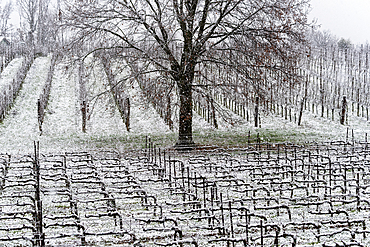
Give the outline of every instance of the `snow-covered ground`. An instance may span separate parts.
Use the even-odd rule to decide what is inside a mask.
[[[130,96],[131,102],[130,132],[127,131],[110,94],[104,94],[98,97],[94,97],[106,90],[107,80],[102,68],[99,64],[95,64],[93,72],[88,78],[89,98],[93,99],[90,103],[86,134],[82,132],[82,120],[80,108],[78,101],[78,88],[77,71],[62,62],[57,63],[52,83],[50,99],[43,125],[43,132],[41,136],[38,129],[36,103],[49,68],[51,56],[37,58],[28,73],[22,88],[13,106],[0,127],[0,153],[33,153],[33,141],[40,140],[41,151],[46,153],[85,150],[117,149],[121,151],[144,146],[145,135],[152,136],[153,141],[164,147],[170,147],[176,140],[176,127],[172,132],[144,97],[137,83],[133,82],[125,87]],[[194,130],[194,141],[200,145],[213,145],[213,140],[218,145],[233,146],[247,141],[246,137],[249,131],[254,137],[258,132],[264,141],[295,142],[316,141],[321,142],[331,140],[345,140],[348,128],[356,140],[364,140],[365,134],[370,132],[370,125],[366,120],[349,114],[348,125],[343,125],[317,116],[309,112],[304,112],[301,126],[274,115],[261,116],[261,128],[255,128],[251,122],[241,120],[241,124],[232,126],[224,122],[219,118],[219,129],[215,129],[198,115],[194,111],[193,131]],[[17,58],[6,68],[1,76],[1,82],[11,80],[21,60]],[[177,116],[172,116],[175,123]],[[94,63],[88,59],[86,63]]]
[[[99,64],[95,64],[88,80],[90,107],[86,133],[82,133],[80,106],[78,102],[79,89],[76,70],[61,62],[55,69],[49,103],[43,125],[42,136],[38,128],[36,103],[47,75],[51,57],[40,57],[35,60],[25,80],[17,99],[0,127],[0,153],[12,153],[12,158],[3,155],[0,159],[10,159],[9,168],[0,162],[0,183],[2,196],[0,202],[2,216],[0,232],[8,234],[5,213],[17,210],[24,211],[33,203],[28,192],[23,196],[25,186],[34,191],[35,176],[32,159],[22,156],[19,163],[18,155],[33,154],[33,141],[40,141],[40,153],[45,154],[62,154],[66,152],[76,152],[65,155],[46,156],[41,159],[41,179],[44,220],[46,237],[50,244],[62,244],[79,245],[85,235],[89,245],[102,246],[106,240],[113,246],[129,246],[130,239],[133,235],[145,246],[155,246],[155,242],[164,244],[174,241],[175,230],[184,234],[184,241],[196,241],[201,246],[226,246],[225,241],[219,244],[220,236],[218,230],[222,217],[227,231],[235,230],[235,240],[244,238],[246,217],[242,213],[249,212],[254,218],[248,223],[255,228],[248,230],[252,239],[259,244],[259,230],[260,218],[255,215],[266,217],[264,224],[270,225],[267,243],[273,243],[275,233],[280,234],[279,243],[283,246],[291,246],[293,241],[290,236],[297,236],[297,246],[321,246],[325,242],[330,243],[355,240],[368,245],[370,240],[361,236],[369,234],[361,224],[369,225],[368,203],[369,157],[367,145],[329,147],[316,151],[286,149],[280,153],[255,152],[206,154],[189,158],[184,156],[170,162],[156,157],[152,163],[139,152],[132,156],[121,156],[116,153],[105,153],[106,157],[95,157],[78,151],[126,150],[143,146],[146,135],[150,135],[155,143],[159,138],[164,147],[172,146],[176,138],[176,130],[171,131],[142,94],[137,83],[127,84],[126,89],[131,99],[131,131],[128,132],[109,94],[98,95],[106,90],[107,81]],[[304,112],[302,127],[274,115],[261,116],[261,128],[255,128],[252,123],[241,120],[241,124],[232,126],[218,119],[220,128],[216,130],[198,115],[194,115],[194,139],[198,144],[230,146],[246,144],[248,132],[255,136],[258,132],[263,141],[296,142],[324,142],[332,140],[345,140],[348,132],[351,140],[353,128],[354,139],[363,141],[370,125],[365,119],[350,114],[347,126],[317,116],[309,112]],[[1,80],[9,81],[21,60],[14,60],[4,71]],[[27,232],[26,237],[33,238],[32,231],[27,228],[10,232],[18,237],[23,232]],[[13,222],[15,228],[31,221],[23,218],[21,223]],[[273,225],[280,227],[285,232],[277,232]],[[222,195],[224,200],[222,205],[217,197]],[[228,238],[232,239],[234,233],[229,232]],[[92,65],[93,61],[87,60],[86,65]],[[33,217],[29,210],[24,215]],[[326,162],[330,155],[332,163]]]
[[[23,59],[24,58],[19,57],[14,59],[13,59],[3,71],[1,74],[0,81],[0,87],[4,86],[2,85],[7,85],[12,82],[13,78],[15,78],[16,74],[22,63]]]
[[[113,104],[113,100],[110,94],[104,94],[98,97],[94,97],[107,89],[103,86],[108,84],[100,66],[95,64],[93,73],[89,76],[88,85],[90,89],[90,98],[94,100],[90,102],[86,132],[82,134],[82,119],[78,97],[79,91],[77,76],[77,71],[69,69],[65,63],[57,63],[52,83],[50,98],[42,128],[42,136],[38,128],[37,115],[37,100],[47,75],[51,57],[37,58],[27,75],[21,91],[16,101],[0,127],[0,148],[2,153],[11,153],[24,154],[33,152],[33,141],[40,141],[41,150],[46,153],[105,148],[106,144],[108,148],[116,148],[120,150],[132,147],[121,143],[129,144],[132,136],[150,135],[152,133],[168,133],[168,128],[151,106],[147,103],[139,89],[137,84],[130,85],[128,89],[131,99],[130,134],[126,129],[118,111]],[[8,66],[3,75],[3,81],[15,76],[8,71],[16,71],[19,58]]]
[[[45,82],[50,64],[50,57],[41,57],[36,59],[30,69],[19,93],[12,107],[0,126],[0,131],[1,153],[29,153],[33,148],[33,141],[38,139],[39,132],[38,131],[37,108],[37,101]],[[14,73],[5,73],[1,78],[6,81],[6,77],[10,77],[14,76]],[[13,64],[8,64],[13,67]],[[7,71],[7,67],[6,69],[3,71]]]

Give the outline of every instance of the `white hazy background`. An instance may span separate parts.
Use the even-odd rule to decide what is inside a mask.
[[[320,31],[329,30],[334,35],[340,38],[350,39],[353,44],[366,44],[370,39],[370,0],[311,0],[311,11],[309,15],[309,20],[316,20],[316,24],[321,24]]]

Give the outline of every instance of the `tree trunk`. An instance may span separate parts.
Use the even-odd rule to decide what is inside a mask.
[[[191,84],[188,80],[184,80],[178,83],[179,89],[180,102],[179,125],[179,135],[178,140],[175,146],[176,149],[181,150],[189,150],[193,149],[195,145],[193,141],[192,134],[192,91]]]

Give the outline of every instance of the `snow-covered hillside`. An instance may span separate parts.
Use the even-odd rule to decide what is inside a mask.
[[[37,108],[37,101],[39,94],[40,94],[47,75],[50,64],[50,57],[41,57],[36,59],[30,69],[19,93],[12,107],[0,127],[0,131],[1,153],[26,153],[31,151],[33,146],[33,141],[38,139],[39,132],[38,131]],[[15,76],[13,74],[8,72],[1,76],[4,81],[7,77]],[[15,64],[11,63],[9,68],[10,70],[16,67],[18,63]],[[7,67],[4,72],[8,70]]]
[[[165,147],[170,147],[176,140],[176,129],[171,131],[146,99],[135,82],[125,86],[131,100],[131,116],[130,123],[131,131],[127,132],[118,112],[113,103],[112,96],[108,93],[95,97],[106,90],[107,80],[101,65],[91,62],[87,65],[94,68],[93,72],[88,79],[90,101],[86,133],[82,133],[81,113],[78,101],[78,88],[77,71],[62,62],[58,62],[55,69],[49,103],[43,125],[43,132],[41,136],[38,129],[37,114],[37,100],[47,75],[50,64],[51,56],[37,58],[28,73],[24,83],[15,103],[0,126],[0,149],[2,153],[33,153],[33,141],[39,140],[42,152],[46,153],[85,150],[111,149],[126,150],[143,146],[146,136],[153,136],[152,140]],[[370,132],[370,125],[365,119],[349,114],[348,125],[344,125],[316,116],[309,112],[304,113],[301,127],[284,119],[273,115],[261,116],[261,128],[254,128],[253,124],[242,119],[239,124],[232,126],[224,122],[219,118],[219,129],[215,129],[198,115],[194,111],[194,141],[200,145],[210,145],[217,144],[226,146],[243,143],[243,139],[235,142],[234,138],[245,139],[249,130],[252,135],[260,134],[264,141],[299,142],[312,141],[345,140],[348,130],[352,139],[352,128],[356,140],[364,140],[366,133]],[[16,58],[3,72],[0,82],[11,80],[22,59]],[[172,118],[176,122],[176,115]]]

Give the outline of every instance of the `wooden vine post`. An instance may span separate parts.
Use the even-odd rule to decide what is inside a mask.
[[[45,245],[45,237],[43,231],[43,223],[42,206],[42,202],[40,194],[41,194],[40,187],[40,173],[39,152],[39,142],[34,142],[34,151],[35,155],[34,162],[34,171],[36,180],[35,195],[36,212],[35,213],[35,223],[36,227],[35,236],[35,242],[37,247],[44,247]]]
[[[171,118],[172,113],[171,108],[171,97],[169,93],[167,97],[166,114],[166,122],[169,126],[170,130],[174,129],[173,128],[173,122]]]
[[[82,123],[82,132],[85,133],[86,131],[86,120],[87,110],[86,93],[85,78],[84,63],[83,59],[80,60],[79,69],[79,77],[78,75],[80,90],[80,99],[81,105]]]
[[[299,110],[298,126],[302,125],[301,124],[302,118],[303,113],[307,98],[308,92],[307,93],[308,83],[308,78],[306,77],[305,87],[304,96],[302,100],[301,99],[300,112]]]
[[[42,133],[42,125],[43,121],[42,116],[42,110],[43,112],[40,99],[38,99],[37,104],[38,118],[38,122],[40,133]]]
[[[82,115],[82,132],[85,133],[86,131],[86,114],[87,110],[86,107],[87,109],[86,101],[84,101],[83,100],[81,109]]]
[[[125,123],[127,131],[131,130],[130,129],[130,101],[128,96],[126,99],[125,119]]]
[[[211,96],[211,104],[212,114],[212,118],[213,124],[216,129],[218,129],[218,125],[216,117],[216,113],[214,104],[214,100]]]
[[[341,113],[340,123],[343,125],[345,124],[346,113],[347,103],[346,96],[343,96],[342,104]]]
[[[258,113],[259,107],[259,97],[256,97],[255,112],[255,117],[254,121],[255,123],[255,127],[259,127],[259,120],[258,122],[259,116],[259,111]]]

